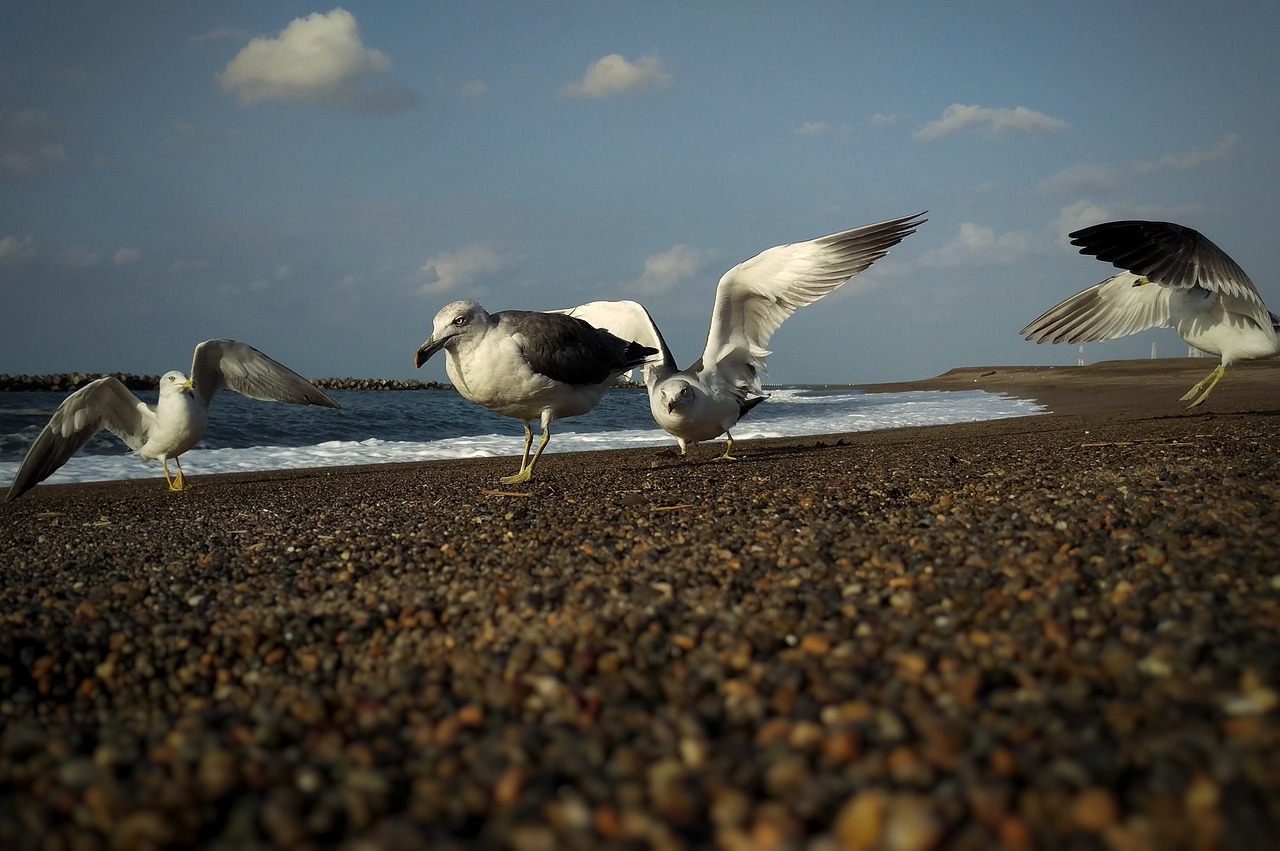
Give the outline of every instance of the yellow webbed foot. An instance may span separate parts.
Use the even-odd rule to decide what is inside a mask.
[[[731,454],[733,442],[732,438],[726,431],[726,445],[724,453],[713,460],[718,461],[737,461],[739,459]]]
[[[1179,401],[1187,401],[1193,399],[1199,391],[1200,395],[1189,404],[1188,408],[1197,407],[1205,401],[1225,373],[1225,368],[1221,363],[1218,367],[1181,397]]]
[[[533,467],[530,465],[521,469],[517,474],[501,478],[500,482],[504,484],[515,484],[527,482],[531,480]]]
[[[162,467],[170,492],[180,492],[189,489],[190,487],[186,480],[179,461],[175,457],[174,460],[177,471],[177,475],[171,478],[167,465],[168,459],[162,459]]]

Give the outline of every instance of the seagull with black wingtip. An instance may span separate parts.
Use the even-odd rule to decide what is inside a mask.
[[[649,311],[635,301],[597,301],[560,311],[656,349],[661,355],[650,359],[643,371],[654,421],[677,440],[680,456],[686,456],[688,445],[725,435],[725,451],[715,460],[734,460],[731,429],[766,397],[762,384],[770,338],[793,313],[820,300],[871,266],[926,221],[921,213],[845,230],[810,240],[771,247],[733,267],[721,277],[715,291],[709,332],[702,356],[687,369],[680,370]]]
[[[618,337],[578,319],[566,315],[521,311],[506,311],[490,314],[474,300],[459,300],[445,306],[434,317],[432,334],[416,352],[415,367],[421,367],[436,351],[446,351],[446,373],[461,396],[501,415],[522,420],[525,432],[525,445],[519,472],[500,480],[505,484],[524,483],[532,478],[536,464],[549,442],[552,421],[589,413],[618,376],[640,365],[657,350]],[[530,423],[535,419],[541,422],[542,437],[534,456],[529,458],[533,435]]]
[[[1123,271],[1051,308],[1019,332],[1028,340],[1040,343],[1078,343],[1111,340],[1156,327],[1173,327],[1185,342],[1197,349],[1221,357],[1218,366],[1180,398],[1195,407],[1203,403],[1233,362],[1280,355],[1280,317],[1268,310],[1251,279],[1229,255],[1195,229],[1170,222],[1132,220],[1101,223],[1068,234],[1082,254],[1093,255]]]

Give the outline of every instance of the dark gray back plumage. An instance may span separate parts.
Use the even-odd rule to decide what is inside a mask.
[[[502,311],[493,315],[502,331],[520,337],[523,354],[531,369],[556,381],[571,385],[598,385],[621,373],[642,365],[649,356],[657,353],[656,349],[625,340],[575,317],[562,314],[520,311]]]

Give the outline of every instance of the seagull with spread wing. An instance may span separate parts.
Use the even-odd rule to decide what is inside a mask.
[[[725,453],[716,460],[733,460],[731,428],[766,397],[762,384],[770,338],[792,313],[817,301],[872,265],[925,221],[920,213],[835,233],[812,240],[772,247],[733,267],[721,277],[715,295],[708,338],[701,358],[688,368],[680,370],[650,313],[635,301],[596,301],[561,311],[624,338],[637,341],[659,351],[643,366],[651,412],[658,424],[676,439],[683,457],[689,445],[726,435]]]
[[[252,399],[339,408],[329,396],[301,376],[247,344],[231,340],[207,340],[195,348],[190,377],[174,370],[161,375],[156,406],[140,401],[118,378],[108,376],[92,381],[66,398],[30,447],[4,500],[11,502],[54,473],[102,428],[118,436],[140,459],[160,461],[171,492],[188,488],[178,457],[197,445],[205,433],[209,410],[215,395],[225,387]],[[167,463],[171,459],[177,467],[177,476],[171,478]]]
[[[1043,343],[1080,343],[1115,339],[1155,327],[1173,327],[1189,346],[1220,357],[1219,365],[1179,399],[1194,407],[1202,404],[1233,362],[1280,355],[1280,317],[1268,311],[1253,282],[1235,261],[1210,240],[1192,228],[1166,221],[1110,221],[1070,233],[1069,237],[1084,255],[1093,255],[1123,271],[1061,302],[1020,331],[1027,340]]]

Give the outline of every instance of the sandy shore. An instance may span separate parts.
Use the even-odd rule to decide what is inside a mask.
[[[196,488],[173,496],[152,480],[42,487],[0,510],[0,847],[428,848],[1011,849],[1246,849],[1272,847],[1280,821],[1280,363],[1234,366],[1204,408],[1186,412],[1175,399],[1214,366],[1207,360],[1108,363],[1085,368],[977,368],[877,390],[982,388],[1041,400],[1054,414],[994,422],[738,444],[743,461],[717,465],[705,446],[689,462],[649,450],[547,456],[532,486],[501,487],[512,458],[204,477],[188,469]]]

